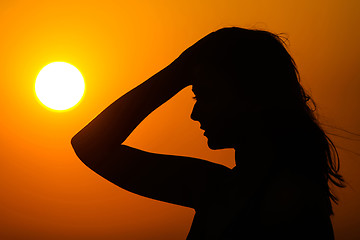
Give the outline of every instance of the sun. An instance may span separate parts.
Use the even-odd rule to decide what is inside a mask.
[[[35,91],[36,95],[42,104],[51,109],[61,111],[71,108],[77,104],[81,99],[84,93],[85,89],[85,83],[82,75],[78,69],[72,65],[68,63],[64,62],[54,62],[45,66],[39,73],[36,79],[35,86]]]

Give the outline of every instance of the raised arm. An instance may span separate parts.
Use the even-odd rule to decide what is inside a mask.
[[[229,174],[230,170],[224,166],[198,159],[149,153],[123,145],[122,144],[139,123],[154,110],[184,88],[190,85],[186,67],[177,60],[153,76],[143,83],[121,97],[109,106],[72,138],[71,143],[78,157],[91,169],[106,179],[123,188],[134,193],[151,198],[193,208],[198,208],[202,192],[208,186]]]
[[[130,134],[141,122],[145,118],[154,110],[168,100],[185,87],[189,85],[185,80],[181,79],[181,76],[175,74],[175,69],[173,65],[169,65],[146,81],[124,95],[110,105],[72,138],[71,142],[77,155],[84,161],[90,160],[92,162],[84,162],[89,166],[96,164],[93,158],[94,154],[103,156],[116,147],[123,143]],[[100,158],[95,161],[101,161]]]

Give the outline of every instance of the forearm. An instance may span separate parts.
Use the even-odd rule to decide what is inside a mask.
[[[186,86],[182,81],[177,81],[177,77],[171,69],[167,67],[156,74],[144,82],[118,99],[109,106],[73,137],[72,144],[77,153],[84,152],[91,152],[98,151],[102,152],[107,151],[117,145],[121,145],[140,122],[154,110],[172,97]]]

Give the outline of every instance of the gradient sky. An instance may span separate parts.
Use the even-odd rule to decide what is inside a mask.
[[[152,239],[185,240],[195,212],[191,209],[146,198],[125,191],[108,182],[87,168],[75,155],[70,144],[71,137],[110,103],[166,66],[188,47],[207,34],[222,27],[233,26],[264,29],[277,33],[285,33],[289,40],[289,50],[298,65],[304,87],[311,92],[318,106],[319,119],[324,123],[360,134],[360,13],[360,2],[356,0],[263,0],[251,1],[233,0],[211,1],[207,0],[159,1],[78,1],[74,0],[48,1],[20,1],[1,0],[0,5],[0,77],[1,81],[0,94],[1,113],[0,124],[0,239],[78,239],[96,240],[105,239],[139,240]],[[197,157],[234,167],[234,152],[230,150],[212,151],[208,149],[198,123],[190,120],[190,114],[194,103],[191,90],[187,88],[153,113],[138,127],[125,143],[131,146],[153,152]],[[357,139],[358,141],[332,137],[339,150],[341,161],[341,171],[350,186],[336,191],[340,201],[334,209],[333,223],[336,237],[343,240],[360,239],[360,157],[350,151],[360,152],[360,138],[332,128],[325,128],[330,132]],[[47,64],[56,61],[70,62],[81,71],[86,81],[86,91],[83,99],[78,106],[67,112],[52,112],[40,105],[35,96],[34,85],[37,74]]]

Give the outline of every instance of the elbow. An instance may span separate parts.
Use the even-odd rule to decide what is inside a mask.
[[[77,156],[86,166],[95,171],[104,160],[105,156],[104,155],[104,151],[103,147],[99,146],[99,145],[98,141],[94,141],[93,139],[89,139],[89,137],[81,135],[80,132],[78,133],[72,137],[71,142],[72,147]]]
[[[80,153],[84,152],[81,149],[81,145],[79,140],[77,136],[78,135],[76,135],[72,137],[71,140],[71,145],[74,151],[80,160],[81,159],[83,158],[80,156],[84,155]]]
[[[71,145],[74,151],[77,156],[83,163],[89,167],[90,166],[92,161],[93,161],[93,158],[91,158],[91,154],[90,153],[89,154],[91,147],[86,144],[84,140],[83,142],[77,133],[76,135],[72,137],[71,141]]]
[[[77,139],[76,135],[72,137],[71,140],[71,145],[77,156],[79,157],[79,154],[78,154],[80,146],[79,144],[79,140]]]

